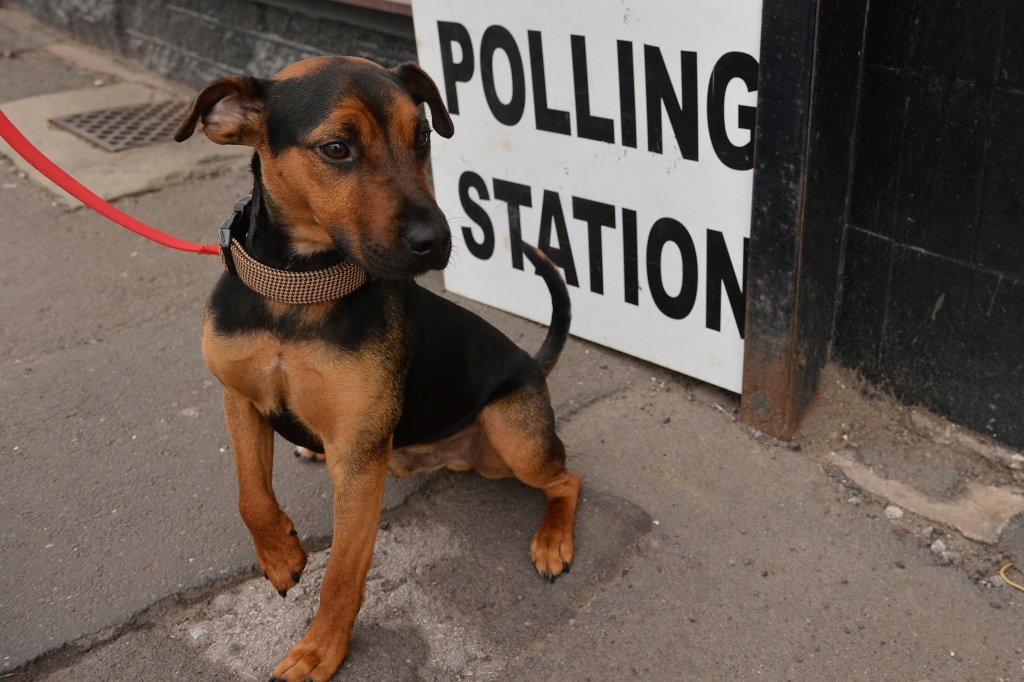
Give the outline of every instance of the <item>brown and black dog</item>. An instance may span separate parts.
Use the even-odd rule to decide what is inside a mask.
[[[372,556],[387,469],[398,475],[442,467],[476,471],[489,478],[513,476],[547,493],[547,512],[530,545],[531,558],[540,574],[550,580],[570,568],[580,478],[566,470],[564,447],[556,434],[546,381],[567,339],[570,314],[567,290],[555,266],[537,250],[525,245],[524,252],[547,282],[553,301],[552,326],[535,359],[482,319],[416,285],[413,276],[447,266],[451,249],[450,229],[427,183],[431,128],[418,106],[427,103],[436,132],[450,138],[455,130],[433,81],[413,62],[390,70],[358,58],[322,57],[296,63],[268,80],[233,75],[212,83],[199,94],[175,138],[186,140],[200,121],[212,142],[253,146],[254,199],[245,251],[268,267],[294,271],[318,271],[348,258],[366,270],[368,282],[345,298],[320,304],[292,305],[264,298],[227,272],[218,281],[204,313],[202,349],[206,364],[222,383],[225,416],[236,458],[241,516],[252,534],[259,564],[274,587],[283,593],[299,580],[307,559],[292,522],[278,505],[271,484],[274,430],[297,445],[324,454],[334,489],[334,525],[332,549],[322,586],[320,607],[306,634],[274,669],[272,679],[323,682],[336,673],[346,654]]]

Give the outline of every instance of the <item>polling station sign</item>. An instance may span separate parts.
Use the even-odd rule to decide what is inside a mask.
[[[546,324],[551,306],[544,283],[521,253],[521,242],[539,245],[560,268],[569,287],[573,308],[573,334],[737,392],[741,391],[746,280],[746,252],[750,227],[754,131],[762,0],[523,0],[512,4],[471,0],[414,0],[413,11],[420,64],[437,80],[457,130],[451,141],[434,137],[433,176],[438,201],[453,225],[454,255],[444,277],[450,291]]]

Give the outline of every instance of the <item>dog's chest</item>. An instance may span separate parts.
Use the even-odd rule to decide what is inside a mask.
[[[203,338],[203,353],[207,366],[224,385],[242,394],[266,414],[272,412],[284,400],[289,385],[297,382],[297,375],[307,373],[310,369],[297,359],[303,355],[270,333],[262,332],[239,335],[221,336],[207,330]]]
[[[226,387],[242,394],[266,417],[288,413],[300,420],[303,426],[324,443],[346,435],[338,432],[351,428],[345,424],[357,422],[370,427],[395,411],[397,392],[393,382],[381,378],[393,376],[393,372],[382,366],[383,357],[373,352],[351,353],[317,340],[286,341],[269,332],[224,336],[206,329],[203,339],[203,354],[209,368]]]

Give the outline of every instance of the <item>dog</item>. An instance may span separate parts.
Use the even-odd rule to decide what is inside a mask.
[[[268,80],[236,75],[214,81],[199,93],[174,137],[179,142],[191,136],[199,122],[213,143],[253,146],[254,187],[243,251],[264,266],[289,273],[315,272],[350,262],[365,272],[365,284],[343,298],[307,304],[286,303],[259,294],[227,270],[216,283],[203,315],[202,352],[207,366],[222,384],[224,412],[237,466],[240,514],[252,536],[260,568],[282,596],[299,581],[307,559],[292,522],[278,505],[271,483],[275,431],[309,452],[322,453],[334,487],[332,549],[321,588],[319,609],[305,634],[274,669],[272,680],[324,682],[333,676],[345,658],[373,552],[387,471],[399,476],[444,467],[494,478],[513,476],[547,494],[547,511],[530,545],[530,557],[541,576],[552,581],[572,564],[575,512],[582,481],[566,469],[564,447],[557,435],[546,380],[567,341],[570,317],[569,295],[557,267],[539,250],[524,244],[524,253],[547,283],[553,303],[552,325],[534,358],[481,318],[417,285],[414,276],[447,266],[452,248],[449,226],[427,182],[431,128],[419,105],[429,108],[434,132],[450,139],[455,129],[433,80],[413,62],[390,69],[353,57],[319,57],[295,63]]]

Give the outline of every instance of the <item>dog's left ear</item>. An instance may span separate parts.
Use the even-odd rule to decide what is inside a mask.
[[[438,89],[433,80],[414,62],[408,62],[390,70],[400,80],[416,105],[426,103],[430,110],[434,130],[443,137],[450,138],[454,135],[454,125],[442,100]]]

